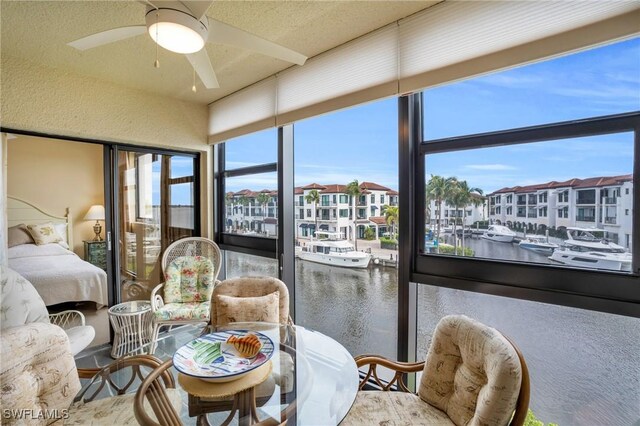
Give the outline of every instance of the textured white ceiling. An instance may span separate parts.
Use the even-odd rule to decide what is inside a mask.
[[[145,5],[134,1],[13,1],[1,0],[0,5],[1,54],[21,58],[49,67],[57,68],[126,86],[199,103],[209,103],[291,66],[289,63],[230,46],[207,44],[207,50],[222,88],[206,90],[198,80],[198,92],[194,94],[190,91],[193,75],[192,69],[184,56],[160,49],[160,69],[154,69],[155,44],[146,34],[135,38],[118,42],[82,52],[69,47],[66,43],[93,33],[117,27],[144,24]],[[208,10],[207,15],[298,51],[311,57],[437,3],[437,1],[215,1]]]

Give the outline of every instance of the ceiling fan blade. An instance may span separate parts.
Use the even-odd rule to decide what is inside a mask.
[[[206,88],[209,89],[219,88],[219,84],[211,63],[205,48],[195,53],[185,55],[193,67]]]
[[[194,17],[200,19],[207,11],[212,4],[214,0],[182,0],[181,2],[190,10]]]
[[[300,65],[305,63],[307,57],[297,52],[247,32],[238,28],[213,19],[209,17],[209,33],[208,40],[209,42],[225,44],[245,48],[272,57]]]
[[[146,26],[140,25],[142,26],[130,26],[117,28],[101,32],[67,43],[70,46],[82,51],[129,38],[144,34],[147,30]]]

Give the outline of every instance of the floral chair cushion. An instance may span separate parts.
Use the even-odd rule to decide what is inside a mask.
[[[210,317],[210,304],[209,300],[204,302],[172,303],[166,304],[154,312],[155,319],[161,321],[193,320],[200,320],[208,322]]]
[[[183,256],[175,259],[168,265],[165,272],[164,299],[165,303],[175,303],[202,302],[209,301],[215,284],[214,275],[214,267],[212,261],[206,257],[198,256]]]

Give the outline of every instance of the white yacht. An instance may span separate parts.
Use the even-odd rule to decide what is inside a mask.
[[[518,243],[521,248],[544,254],[551,254],[554,250],[559,248],[559,245],[554,243],[549,242],[547,237],[540,235],[525,235],[525,238]]]
[[[327,265],[354,268],[367,268],[371,259],[371,255],[367,253],[356,251],[353,245],[342,238],[342,234],[337,232],[317,231],[316,235],[318,239],[309,241],[301,250],[296,253],[298,258]]]
[[[604,230],[593,228],[586,228],[568,227],[567,232],[568,238],[565,242],[565,247],[555,250],[549,259],[566,265],[582,267],[620,271],[631,271],[631,265],[632,257],[631,253],[626,252],[623,247],[610,242],[603,238]]]
[[[488,239],[493,241],[509,243],[513,241],[516,235],[515,233],[505,226],[499,225],[490,225],[488,229],[482,234],[482,238]]]

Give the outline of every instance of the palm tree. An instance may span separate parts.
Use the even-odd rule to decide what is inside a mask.
[[[317,219],[317,205],[320,200],[320,196],[318,191],[316,189],[312,189],[305,197],[305,201],[310,204],[313,204],[314,208],[314,217],[315,221],[314,236],[318,228]]]
[[[396,230],[396,226],[398,222],[399,213],[398,206],[393,206],[385,205],[381,208],[385,217],[386,223],[391,226],[391,234],[393,239],[395,239]]]
[[[270,198],[269,194],[266,192],[260,192],[257,197],[256,200],[262,208],[263,226],[262,232],[266,232],[264,229],[264,218],[266,217],[267,205],[268,202]]]
[[[443,200],[449,197],[455,178],[447,178],[437,175],[432,175],[426,187],[426,198],[428,202],[434,199],[436,207],[435,217],[436,215],[436,241],[439,241],[440,231],[441,207]]]
[[[353,217],[353,235],[352,233],[355,249],[357,252],[357,241],[356,232],[357,228],[356,222],[357,218],[356,213],[356,207],[357,201],[361,193],[360,186],[358,180],[354,180],[347,185],[346,189],[346,193],[350,195],[352,199],[353,203],[352,207]]]
[[[248,206],[250,202],[249,198],[244,195],[241,195],[238,199],[238,205],[239,203],[242,207],[242,213],[243,217],[244,217],[248,216],[246,211]],[[241,223],[241,229],[245,230],[245,224],[244,226],[245,221],[248,222],[248,220],[242,220]]]
[[[452,193],[448,202],[454,206],[456,216],[459,208],[463,208],[462,227],[462,252],[464,257],[465,238],[464,233],[464,218],[465,220],[464,212],[465,212],[464,208],[471,203],[478,207],[483,201],[472,194],[477,193],[481,195],[484,192],[479,188],[471,188],[465,180],[461,181],[456,180],[453,189]],[[454,238],[457,240],[456,227],[457,217],[454,217]],[[456,242],[455,254],[457,254],[457,241]]]

